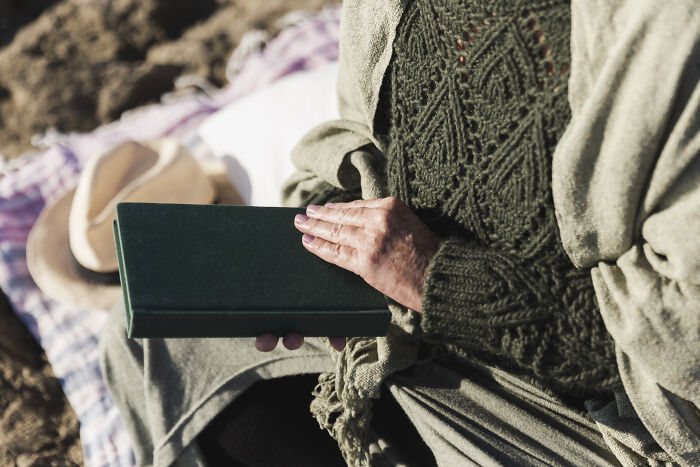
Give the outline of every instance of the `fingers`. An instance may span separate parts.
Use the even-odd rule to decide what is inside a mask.
[[[362,245],[363,239],[359,228],[351,225],[336,224],[317,219],[311,219],[304,215],[298,214],[295,218],[295,225],[297,229],[312,236],[321,238],[329,242],[353,246],[357,248]]]
[[[307,207],[306,216],[316,219],[321,219],[327,222],[361,227],[376,220],[382,214],[378,210],[366,207],[343,208],[325,207],[311,205]]]
[[[304,336],[297,333],[288,333],[283,339],[283,345],[289,350],[297,350],[303,345],[304,341]]]
[[[355,273],[358,265],[357,256],[357,250],[349,246],[329,242],[321,238],[315,237],[305,233],[302,237],[302,243],[307,250],[324,260],[348,270]]]
[[[265,352],[269,352],[275,349],[280,339],[275,335],[267,333],[257,336],[255,343],[255,346],[258,351]],[[297,333],[289,333],[283,337],[283,346],[289,350],[297,350],[304,344],[304,336]]]
[[[261,335],[256,338],[255,345],[256,349],[261,352],[269,352],[275,349],[277,345],[278,341],[278,337],[272,334],[267,333]]]
[[[342,351],[346,344],[346,338],[344,337],[329,337],[329,342],[334,349],[338,351]]]

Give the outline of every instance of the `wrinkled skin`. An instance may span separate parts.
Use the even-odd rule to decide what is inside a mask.
[[[329,262],[360,275],[368,284],[397,302],[418,312],[422,311],[423,288],[431,260],[437,251],[440,240],[413,212],[405,203],[395,197],[380,199],[360,200],[347,203],[327,204],[323,206],[308,206],[306,215],[297,215],[294,221],[296,228],[303,233],[302,240],[304,247],[310,252]],[[272,351],[278,343],[278,337],[271,334],[262,334],[256,340],[256,348],[261,351]],[[283,344],[287,349],[296,350],[303,345],[304,337],[294,332],[283,337]],[[330,337],[330,343],[337,350],[342,350],[346,342],[345,337]]]

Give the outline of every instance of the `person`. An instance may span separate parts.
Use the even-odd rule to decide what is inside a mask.
[[[700,246],[692,233],[700,227],[698,137],[700,13],[687,1],[661,7],[653,2],[597,2],[556,0],[517,2],[415,0],[381,5],[359,0],[344,3],[339,80],[341,119],[315,128],[301,141],[293,156],[299,171],[284,188],[287,203],[309,206],[295,221],[308,252],[356,273],[393,301],[419,314],[420,358],[409,368],[388,376],[385,383],[440,465],[521,463],[618,465],[650,461],[691,464],[700,459],[698,404],[700,397],[697,310],[700,303]],[[108,385],[139,447],[139,462],[160,465],[200,458],[196,436],[257,378],[233,386],[235,371],[223,370],[210,357],[226,350],[243,361],[256,360],[238,343],[127,342],[116,308],[102,340],[102,359]],[[279,348],[277,336],[267,334],[254,340],[257,349],[298,365],[296,373],[333,371],[320,342],[290,333]],[[285,373],[273,363],[255,363],[257,377],[276,378]],[[663,58],[665,75],[649,73],[649,63]],[[671,19],[685,23],[673,36],[663,27]],[[164,380],[182,390],[187,397],[165,394]],[[394,458],[384,442],[384,452],[371,457],[372,463]],[[346,346],[344,338],[329,339],[338,352]],[[137,382],[144,391],[129,391],[123,381]],[[366,457],[347,457],[346,462],[366,465]],[[645,110],[630,124],[630,109]],[[401,443],[389,446],[401,458]]]

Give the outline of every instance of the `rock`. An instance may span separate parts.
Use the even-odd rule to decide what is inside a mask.
[[[103,86],[98,90],[97,117],[102,123],[118,119],[123,112],[160,96],[172,89],[174,80],[180,73],[183,67],[179,65],[165,64],[160,65],[145,63],[134,67],[120,63],[116,63],[104,69],[104,75],[110,79],[103,79]]]
[[[104,1],[87,2],[73,0],[62,2],[42,15],[34,22],[19,32],[9,46],[0,52],[0,84],[6,91],[7,96],[0,104],[0,114],[4,127],[0,137],[0,151],[9,155],[15,155],[29,148],[28,143],[32,135],[54,127],[60,131],[87,131],[104,122],[97,117],[97,102],[99,91],[109,77],[105,73],[110,64],[122,61],[121,57],[132,53],[131,44],[122,39],[114,29],[110,29],[105,18]],[[157,95],[148,98],[157,99]]]
[[[220,8],[215,15],[189,29],[177,40],[158,44],[149,49],[147,59],[148,63],[171,64],[180,64],[183,68],[182,73],[198,75],[207,79],[217,86],[225,84],[225,69],[227,61],[243,34],[253,28],[261,29],[275,35],[278,31],[276,25],[277,20],[287,12],[300,9],[319,10],[329,1],[323,0],[268,0],[261,2],[248,0],[232,2]]]
[[[0,0],[0,49],[12,40],[16,32],[44,11],[54,5],[59,0]]]
[[[64,459],[56,458],[51,454],[22,454],[17,458],[15,466],[20,467],[72,467],[78,465],[76,463],[68,461]]]
[[[0,19],[4,11],[28,21],[35,12],[42,14],[16,34],[11,43],[0,52],[0,153],[12,157],[30,149],[30,137],[52,128],[62,132],[87,131],[118,118],[123,111],[156,101],[173,87],[176,76],[196,74],[218,85],[225,84],[225,64],[244,33],[254,27],[276,33],[275,21],[289,11],[297,9],[319,9],[328,1],[320,0],[121,0],[32,0],[22,13],[17,9],[24,1],[0,0]],[[0,20],[0,41],[3,32]]]
[[[184,0],[64,0],[16,34],[11,44],[0,52],[0,120],[4,127],[0,135],[0,152],[13,157],[28,149],[31,136],[51,128],[61,131],[88,131],[99,125],[117,119],[124,110],[158,100],[162,94],[172,89],[174,80],[181,68],[177,65],[162,63],[147,66],[144,61],[148,49],[155,44],[176,38],[184,28],[211,14],[216,5],[214,0],[202,0],[195,2]]]

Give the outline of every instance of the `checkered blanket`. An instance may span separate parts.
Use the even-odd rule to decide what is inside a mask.
[[[312,69],[337,60],[340,8],[334,7],[317,14],[300,16],[262,49],[255,49],[245,57],[234,53],[236,73],[230,84],[222,90],[206,95],[200,94],[176,99],[143,108],[124,116],[121,120],[88,134],[50,135],[42,139],[46,148],[0,179],[0,287],[7,296],[16,312],[46,352],[51,365],[80,421],[80,434],[87,466],[132,466],[135,461],[124,426],[104,384],[98,364],[98,337],[107,315],[106,310],[80,308],[51,300],[37,288],[28,272],[26,260],[26,241],[29,232],[44,206],[51,203],[76,185],[81,169],[89,158],[125,140],[149,140],[167,136],[173,137],[189,147],[197,157],[206,157],[208,149],[196,143],[195,130],[204,119],[235,99],[296,71]]]

